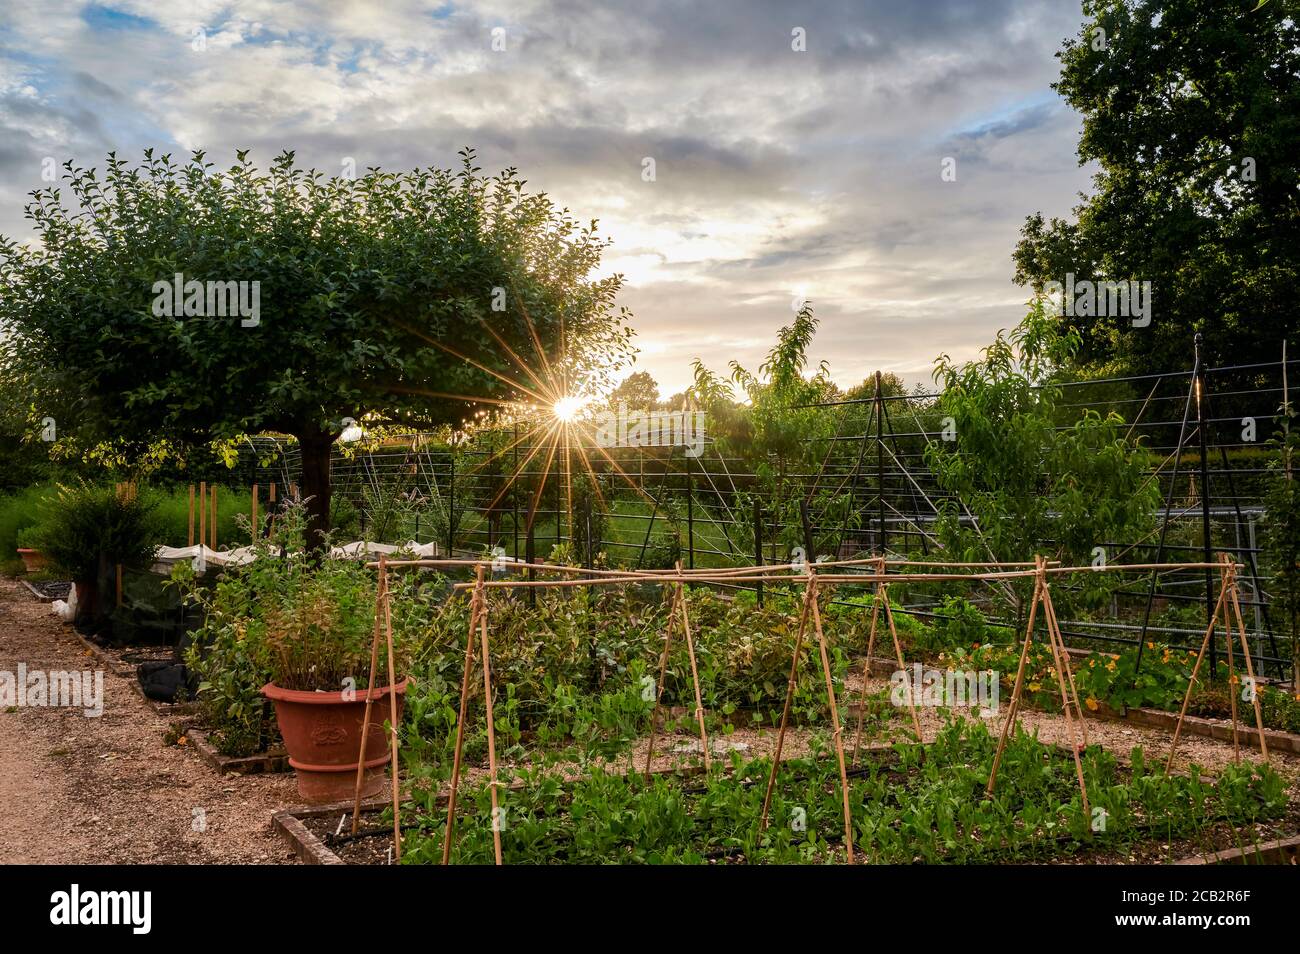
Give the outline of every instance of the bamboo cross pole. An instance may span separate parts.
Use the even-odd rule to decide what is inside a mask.
[[[844,819],[847,860],[849,864],[854,864],[854,854],[852,834],[852,818],[844,750],[842,742],[842,730],[839,718],[833,679],[817,597],[817,582],[814,576],[809,585],[812,593],[810,603],[815,632],[818,640],[820,655],[824,676],[840,776],[842,803]]]
[[[779,766],[797,682],[798,664],[802,649],[804,635],[810,612],[811,599],[815,596],[810,584],[812,571],[810,564],[806,570],[806,585],[801,616],[796,635],[785,701],[764,800],[759,829],[760,833],[766,830],[776,777]]]
[[[456,740],[454,748],[451,784],[448,800],[448,810],[444,839],[442,865],[449,865],[461,765],[470,680],[472,670],[474,646],[474,636],[480,612],[485,601],[483,586],[483,566],[477,568],[476,581],[478,585],[472,596],[460,698],[460,705],[457,720]]]
[[[381,615],[387,583],[387,570],[381,559],[375,607],[375,618],[370,659],[369,677],[365,703],[365,711],[362,726],[360,752],[357,769],[351,831],[354,835],[358,833],[361,797],[365,767],[365,760],[378,662],[378,653],[381,631]]]

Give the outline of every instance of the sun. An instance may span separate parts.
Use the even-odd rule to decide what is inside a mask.
[[[575,421],[586,402],[583,398],[575,396],[563,396],[554,402],[552,410],[556,419],[566,424]]]

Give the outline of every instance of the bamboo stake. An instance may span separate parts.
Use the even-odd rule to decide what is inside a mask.
[[[487,624],[488,610],[485,600],[479,614],[483,676],[485,700],[490,779],[490,794],[492,810],[492,824],[495,864],[499,866],[503,864],[501,837],[501,825],[498,801],[498,781],[495,744],[493,701],[490,668],[489,641]]]
[[[207,504],[207,485],[205,481],[200,483],[199,514],[200,523],[199,530],[199,546],[206,547],[208,543],[207,520],[208,507]]]
[[[839,718],[833,680],[817,597],[817,584],[814,576],[810,586],[812,592],[811,601],[811,609],[815,632],[818,639],[821,660],[824,675],[839,769],[845,830],[845,842],[848,864],[854,864],[854,854],[852,834],[852,818],[844,751],[842,741],[842,731]]]
[[[677,603],[681,614],[681,623],[687,646],[693,684],[697,718],[703,755],[703,762],[706,775],[710,772],[711,766],[708,737],[706,732],[701,690],[699,680],[687,605],[687,596],[682,584],[678,583],[677,587],[678,595]],[[680,560],[677,565],[680,571]]]
[[[1043,578],[1040,574],[1036,581],[1030,604],[1030,609],[1025,639],[1023,643],[1012,694],[1007,715],[1002,727],[986,790],[986,796],[991,796],[994,790],[1001,758],[1004,751],[1010,729],[1014,722],[1022,689],[1027,659],[1032,641]]]
[[[1064,672],[1081,729],[1084,747],[1088,746],[1089,742],[1086,723],[1078,695],[1068,651],[1065,644],[1051,598],[1050,586],[1044,586],[1043,597],[1046,607],[1051,611],[1046,614],[1046,618],[1049,623],[1054,645],[1060,651],[1056,654],[1059,661],[1059,667]]]
[[[397,700],[394,644],[391,619],[391,601],[386,580],[383,589],[383,597],[387,655],[388,689],[390,704],[390,769],[393,810],[394,861],[400,862],[402,848],[400,818],[400,774]]]
[[[680,588],[674,588],[672,596],[665,635],[665,641],[660,660],[659,673],[655,694],[655,702],[652,712],[649,745],[647,750],[645,776],[646,782],[650,781],[652,760],[663,686],[666,676],[666,667],[669,656],[672,636],[672,630],[676,615],[677,602],[680,596]]]
[[[1225,607],[1224,617],[1226,654],[1228,667],[1228,685],[1233,737],[1234,763],[1240,764],[1240,740],[1237,698],[1237,688],[1238,682],[1235,670],[1235,654],[1233,650],[1233,643],[1235,632],[1230,618]]]
[[[1224,607],[1226,587],[1221,583],[1218,599],[1207,628],[1191,674],[1175,728],[1166,764],[1165,773],[1169,774],[1195,682],[1221,611]]]
[[[1237,621],[1237,627],[1248,677],[1252,686],[1252,702],[1255,714],[1261,752],[1266,764],[1270,762],[1262,717],[1262,711],[1259,699],[1258,685],[1253,668],[1253,663],[1250,657],[1243,616],[1240,605],[1236,583],[1236,571],[1232,569],[1231,605]],[[1225,607],[1225,619],[1227,614]]]
[[[880,585],[878,585],[873,603],[869,634],[867,653],[863,666],[862,681],[860,691],[859,707],[852,760],[853,764],[857,764],[864,721],[864,716],[867,703],[871,660],[875,641],[881,598]]]
[[[779,765],[797,681],[798,665],[803,643],[804,634],[810,610],[810,601],[813,595],[811,585],[806,584],[805,595],[800,621],[797,631],[790,672],[780,726],[765,795],[759,829],[760,833],[766,830],[773,791],[777,772]],[[809,566],[806,579],[810,582],[812,570]]]
[[[387,570],[381,560],[375,607],[375,620],[372,641],[368,687],[366,697],[356,778],[351,831],[354,835],[358,833],[361,797],[365,769],[366,755],[371,713],[378,663],[378,653],[381,629],[381,613],[387,581]]]
[[[259,484],[255,483],[252,486],[251,511],[251,540],[255,544],[259,536],[258,518],[259,488]]]
[[[194,544],[195,520],[195,487],[192,482],[188,487],[188,525],[187,546],[191,548]]]
[[[1090,819],[1091,813],[1082,764],[1080,746],[1075,734],[1075,721],[1070,712],[1070,688],[1067,683],[1062,660],[1062,651],[1056,641],[1056,626],[1054,610],[1050,597],[1050,587],[1045,584],[1042,589],[1045,620],[1047,624],[1052,652],[1056,663],[1056,675],[1062,698],[1062,706],[1071,743],[1071,748],[1082,798],[1082,805],[1085,818]],[[1075,698],[1075,707],[1079,723],[1084,720]]]
[[[277,489],[278,485],[274,480],[269,485],[269,494],[268,509],[270,513],[270,520],[268,533],[273,533],[275,528],[276,518]]]
[[[882,602],[885,617],[890,630],[895,650],[897,662],[906,679],[906,665],[901,647],[887,593],[885,591]],[[924,744],[924,735],[921,725],[916,705],[916,689],[908,680],[908,701],[918,743]],[[887,584],[882,584],[882,590],[887,590]]]
[[[450,790],[448,801],[448,812],[445,830],[442,865],[449,864],[462,755],[470,679],[472,670],[475,630],[478,624],[478,619],[485,597],[482,587],[483,579],[483,566],[478,566],[477,571],[477,582],[479,586],[474,592],[472,599],[463,674]]]

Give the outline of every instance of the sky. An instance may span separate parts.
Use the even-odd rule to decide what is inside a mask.
[[[694,358],[720,371],[732,360],[756,368],[800,299],[809,300],[821,323],[810,357],[846,387],[881,368],[926,383],[937,353],[967,359],[1022,316],[1028,291],[1014,284],[1011,254],[1027,214],[1068,215],[1093,174],[1074,155],[1080,119],[1050,87],[1060,68],[1054,53],[1083,23],[1077,0],[903,0],[591,2],[548,0],[418,3],[405,0],[107,0],[99,3],[5,0],[0,5],[0,234],[23,239],[32,233],[21,209],[51,160],[102,167],[106,152],[137,158],[146,146],[178,154],[201,148],[220,166],[246,147],[261,166],[286,147],[323,172],[456,165],[458,149],[474,146],[484,171],[516,166],[528,181],[613,240],[601,270],[625,274],[620,303],[632,310],[640,353],[634,369],[651,371],[665,396],[689,385]]]

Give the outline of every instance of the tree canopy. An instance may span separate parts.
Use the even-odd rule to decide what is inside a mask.
[[[1075,361],[1086,366],[1113,365],[1135,373],[1188,367],[1193,331],[1203,332],[1209,360],[1245,363],[1279,360],[1281,338],[1297,331],[1292,292],[1300,278],[1300,151],[1300,25],[1295,0],[1086,0],[1082,7],[1090,22],[1058,52],[1063,68],[1055,87],[1083,117],[1079,161],[1099,163],[1092,192],[1075,208],[1073,221],[1030,215],[1014,255],[1017,281],[1041,291],[1047,282],[1068,280],[1150,281],[1153,301],[1151,325],[1137,328],[1124,317],[1066,317],[1081,337]]]
[[[59,427],[141,448],[165,439],[187,447],[265,430],[294,435],[303,449],[303,479],[317,541],[328,524],[330,448],[349,418],[418,427],[452,423],[499,401],[550,399],[571,380],[614,372],[630,349],[625,310],[614,306],[622,276],[592,277],[608,242],[539,192],[529,192],[515,169],[485,177],[466,149],[459,169],[371,170],[351,180],[301,168],[287,150],[260,172],[244,151],[223,171],[198,152],[182,164],[147,151],[138,167],[110,153],[104,174],[66,164],[63,188],[37,190],[26,210],[38,241],[0,240],[0,321],[10,329],[6,361],[53,379],[41,400],[58,409]],[[221,309],[224,288],[259,311]]]

